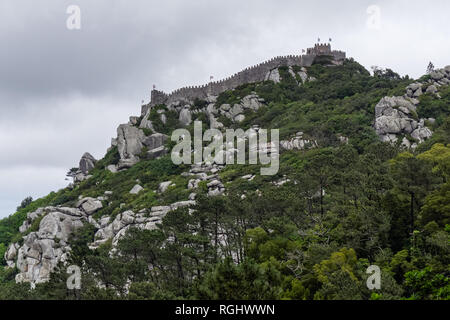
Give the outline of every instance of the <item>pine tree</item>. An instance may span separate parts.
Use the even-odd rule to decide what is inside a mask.
[[[427,68],[427,74],[429,74],[433,72],[434,70],[434,65],[430,60],[430,62]]]

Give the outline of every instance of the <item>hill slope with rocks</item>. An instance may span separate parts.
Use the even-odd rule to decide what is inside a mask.
[[[449,275],[450,191],[450,65],[416,80],[399,76],[391,70],[375,72],[374,76],[351,58],[338,65],[319,59],[309,67],[281,66],[268,71],[262,82],[249,83],[204,99],[181,97],[167,104],[144,105],[140,116],[131,116],[128,122],[120,125],[105,156],[98,160],[86,152],[78,166],[69,172],[74,181],[68,187],[37,200],[0,222],[0,299],[188,299],[448,299],[450,295]],[[226,165],[210,162],[176,166],[169,157],[174,144],[170,138],[172,131],[181,127],[193,132],[194,121],[201,121],[204,127],[224,131],[228,128],[280,129],[280,171],[274,176],[260,176],[261,165]],[[366,269],[373,263],[382,269],[382,288],[371,292],[366,286]],[[82,288],[75,292],[66,291],[67,269],[72,264],[82,269]]]

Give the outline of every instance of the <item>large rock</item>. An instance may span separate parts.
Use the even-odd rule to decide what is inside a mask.
[[[402,97],[383,97],[380,101],[375,107],[375,114],[376,118],[383,116],[403,116],[398,114],[395,110],[402,110],[403,113],[415,112],[416,108],[414,104],[410,101]]]
[[[142,130],[134,126],[127,124],[123,124],[118,127],[117,132],[118,135],[117,140],[117,144],[119,155],[120,155],[119,168],[129,167],[140,161],[138,156],[141,152],[143,147],[143,142],[146,137]]]
[[[165,192],[172,183],[171,181],[168,181],[160,183],[158,188],[158,192],[163,193]]]
[[[434,71],[430,73],[431,78],[436,81],[438,81],[444,78],[446,76],[443,73],[437,70],[438,71]]]
[[[60,212],[55,211],[48,214],[41,220],[37,234],[40,239],[55,239],[55,238],[66,241],[69,239],[69,236],[73,231],[82,226],[80,219],[73,216],[67,215]]]
[[[86,174],[95,167],[95,165],[97,161],[90,153],[86,152],[82,157],[80,160],[79,165],[79,169],[80,169],[82,173]]]
[[[15,266],[15,261],[18,253],[18,249],[20,248],[19,244],[15,243],[11,243],[13,244],[10,244],[6,252],[5,253],[4,258],[7,264],[7,267],[11,268]]]
[[[90,215],[103,208],[102,202],[100,200],[88,197],[84,198],[77,202],[76,206],[81,209],[88,215]]]
[[[146,108],[141,121],[139,127],[143,129],[149,129],[153,131],[155,131],[152,123],[149,119],[150,114],[152,110],[152,108]]]
[[[150,150],[152,150],[160,147],[164,145],[168,139],[168,136],[160,133],[155,133],[143,139],[143,144]]]
[[[158,158],[163,156],[167,154],[168,152],[167,148],[166,148],[163,146],[148,151],[146,157],[150,160]]]
[[[427,88],[426,93],[429,93],[434,94],[438,92],[438,90],[436,86],[435,85],[431,85]]]
[[[186,126],[190,124],[192,121],[192,115],[189,107],[186,107],[182,109],[179,115],[179,120],[181,124]]]
[[[385,142],[394,143],[398,141],[398,135],[411,135],[412,138],[416,139],[418,143],[421,143],[427,139],[432,135],[431,130],[425,127],[423,119],[421,121],[417,121],[416,106],[409,99],[402,97],[383,97],[375,108],[375,122],[374,127],[381,140]],[[412,84],[407,88],[415,94],[418,92],[422,93],[421,84]],[[405,147],[416,147],[418,144],[411,144],[408,139],[402,139],[402,145]]]
[[[300,71],[299,70],[298,75],[299,75],[302,82],[303,83],[304,83],[308,80],[308,76],[306,72],[307,71],[302,71],[304,70]]]
[[[250,110],[256,111],[263,105],[264,101],[265,100],[259,97],[259,96],[255,94],[250,94],[252,95],[245,96],[241,101],[241,105],[242,105],[244,109],[252,109]]]
[[[425,127],[419,127],[419,128],[415,130],[411,133],[411,137],[412,137],[420,142],[422,142],[426,140],[432,136],[432,132],[429,128]]]
[[[245,116],[242,114],[240,114],[234,117],[234,121],[237,123],[243,122],[245,120]]]
[[[280,74],[278,69],[273,69],[267,73],[265,77],[265,81],[272,81],[276,83],[279,83],[281,80]]]
[[[240,104],[235,104],[231,110],[230,112],[232,117],[233,117],[233,118],[242,113],[243,113],[244,110],[242,105]]]
[[[130,190],[130,192],[128,193],[133,194],[137,194],[141,191],[145,189],[141,186],[137,184]]]
[[[108,170],[112,173],[117,173],[118,169],[117,171],[117,166],[112,164],[113,165],[109,165],[107,166],[107,170]]]

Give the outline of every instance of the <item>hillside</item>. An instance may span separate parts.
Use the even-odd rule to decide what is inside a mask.
[[[450,165],[450,66],[416,80],[400,76],[391,70],[378,71],[373,75],[351,58],[338,65],[322,55],[309,66],[283,65],[270,70],[263,81],[247,83],[217,94],[191,100],[179,98],[143,106],[142,114],[121,125],[104,158],[97,160],[88,154],[83,155],[78,168],[72,170],[73,184],[32,203],[0,222],[0,299],[345,299],[449,299]],[[174,129],[184,128],[193,133],[195,120],[203,122],[203,131],[208,127],[223,131],[228,128],[280,129],[280,168],[275,176],[260,175],[261,165],[174,164],[169,154],[176,143],[169,138]],[[382,288],[371,292],[366,286],[366,268],[375,264],[382,269]],[[66,290],[67,268],[70,264],[82,268],[82,288],[76,291]]]

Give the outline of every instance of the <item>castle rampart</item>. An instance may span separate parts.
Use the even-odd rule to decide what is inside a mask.
[[[169,104],[173,102],[181,100],[192,101],[196,99],[205,99],[209,96],[216,96],[225,91],[233,89],[244,84],[264,81],[267,75],[270,71],[283,66],[302,66],[306,67],[312,65],[316,56],[321,55],[332,55],[336,61],[343,61],[346,55],[343,51],[331,51],[331,44],[316,44],[314,48],[309,48],[306,55],[292,55],[276,57],[254,66],[248,68],[225,79],[218,81],[214,81],[202,86],[186,87],[181,88],[174,91],[169,94],[154,89],[151,94],[151,101],[149,105],[143,106],[142,112],[145,113],[149,107],[160,104]]]

